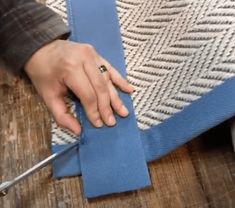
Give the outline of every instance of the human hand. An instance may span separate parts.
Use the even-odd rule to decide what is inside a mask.
[[[64,97],[69,89],[80,99],[87,116],[91,123],[96,127],[101,127],[104,123],[109,126],[113,126],[116,122],[113,114],[113,110],[119,115],[124,117],[128,115],[128,111],[122,102],[118,95],[114,85],[118,87],[123,91],[129,93],[133,92],[133,87],[124,79],[121,76],[108,62],[99,55],[98,55],[93,47],[87,44],[83,44],[62,40],[56,40],[54,41],[35,52],[25,65],[24,69],[34,85],[37,91],[44,101],[55,120],[59,125],[70,130],[78,135],[81,131],[81,127],[79,123],[69,112],[64,101]],[[98,67],[102,65],[106,66],[107,70],[106,72],[101,73]]]

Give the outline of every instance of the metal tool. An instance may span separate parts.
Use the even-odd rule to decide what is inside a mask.
[[[45,159],[23,173],[12,180],[10,181],[3,182],[0,186],[0,197],[2,197],[6,195],[11,187],[18,183],[22,180],[26,178],[36,172],[42,168],[46,166],[53,161],[62,155],[63,155],[70,150],[79,145],[80,141],[81,140],[79,140],[68,146],[68,147],[57,153],[55,153]]]

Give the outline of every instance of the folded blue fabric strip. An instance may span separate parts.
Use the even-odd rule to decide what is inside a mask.
[[[129,117],[124,119],[116,116],[117,123],[113,128],[107,127],[99,129],[93,127],[88,120],[82,107],[78,101],[76,104],[76,111],[83,128],[81,136],[81,143],[79,151],[80,160],[83,184],[85,196],[89,198],[107,194],[139,189],[150,185],[150,181],[147,166],[137,125],[130,95],[120,92],[119,95],[129,111]],[[72,32],[71,40],[78,42],[89,43],[119,71],[125,77],[125,66],[124,57],[121,40],[115,2],[114,0],[95,0],[91,1],[83,0],[68,0],[67,4],[69,8],[69,20]]]
[[[140,132],[146,159],[149,162],[157,159],[167,154],[181,145],[184,144],[207,130],[232,117],[235,113],[235,78],[229,79],[223,84],[219,86],[196,101],[182,111],[176,114],[162,123],[149,129]],[[71,154],[65,158],[63,156],[56,161],[53,167],[55,171],[53,172],[55,177],[63,177],[71,174],[71,168],[62,171],[61,168],[57,168],[57,166],[70,167],[74,167],[77,169],[72,173],[75,175],[81,175],[81,170],[77,158],[76,154]],[[52,147],[52,151],[55,152],[66,147],[67,145],[56,145]]]
[[[166,154],[212,127],[233,116],[235,112],[235,78],[231,78],[185,108],[180,112],[158,125],[146,130],[137,132],[133,123],[131,123],[131,131],[138,139],[140,134],[142,145],[144,152],[146,161],[151,161],[159,158]],[[104,186],[98,183],[99,188],[93,186],[100,180],[103,181],[102,168],[94,164],[98,161],[94,159],[99,154],[98,162],[103,162],[103,165],[109,167],[105,173],[107,177],[116,176],[121,186],[116,185],[120,191],[126,190],[130,190],[126,185],[124,178],[114,174],[122,174],[122,168],[118,163],[118,159],[124,160],[121,158],[116,158],[114,163],[110,165],[110,161],[105,161],[105,153],[109,154],[116,153],[113,147],[109,149],[110,142],[114,142],[115,138],[109,128],[104,128],[98,131],[93,129],[85,118],[81,107],[77,102],[77,111],[84,126],[87,131],[83,132],[82,138],[84,143],[83,149],[74,149],[69,153],[55,161],[53,164],[53,176],[56,178],[83,174],[85,179],[84,184],[86,184],[85,191],[89,197],[107,193],[116,192],[110,186],[110,181]],[[73,1],[68,0],[70,24],[72,31],[78,31],[78,38],[75,33],[72,33],[71,40],[90,43],[107,59],[125,76],[123,57],[123,52],[120,37],[113,0],[105,1],[97,0],[90,2],[85,0]],[[122,140],[118,141],[117,147],[120,152],[128,146],[127,139],[129,136],[129,131],[118,131],[125,128],[125,123],[119,122],[126,119],[117,118],[118,124],[113,131],[115,135],[119,135]],[[97,15],[101,18],[92,19],[93,23],[88,23],[90,16],[82,16],[84,13],[81,8],[85,8],[89,10],[89,14]],[[119,95],[127,102],[131,114],[128,119],[134,119],[134,115],[133,110],[130,106],[130,98],[124,94]],[[107,16],[112,30],[103,30],[102,34],[96,33],[107,20]],[[53,145],[51,151],[57,152],[68,145]],[[112,51],[119,51],[117,56],[110,52],[110,45],[113,47]],[[95,10],[98,6],[106,7],[105,11]],[[141,152],[140,148],[138,143],[135,150]],[[93,171],[101,171],[97,176]],[[102,151],[105,146],[107,152],[103,153]],[[101,140],[99,144],[96,143],[97,139]],[[110,38],[104,36],[107,32]],[[71,12],[76,8],[77,13]],[[71,19],[75,19],[80,21],[71,21]],[[95,31],[88,31],[92,28]],[[115,12],[110,15],[110,11]],[[93,35],[87,35],[88,32]],[[131,161],[134,155],[131,155]],[[115,25],[111,20],[115,21]],[[123,148],[119,149],[123,144]],[[132,148],[127,150],[132,151]]]

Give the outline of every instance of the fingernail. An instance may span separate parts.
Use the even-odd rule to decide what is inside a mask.
[[[80,129],[75,129],[77,130],[73,130],[73,133],[77,136],[81,135],[80,134]]]
[[[103,123],[99,118],[96,122],[96,127],[100,128],[101,127],[103,126]]]
[[[123,105],[121,109],[121,113],[123,116],[127,116],[129,113],[129,112],[125,106]]]
[[[80,134],[81,129],[76,127],[68,127],[68,130],[72,132],[70,133],[72,133],[77,136]]]
[[[135,90],[135,89],[133,85],[129,84],[130,87],[133,93]]]
[[[109,116],[108,123],[108,124],[112,126],[116,124],[116,120],[113,115]]]

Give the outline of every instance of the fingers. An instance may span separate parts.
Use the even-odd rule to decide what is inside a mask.
[[[124,105],[119,96],[118,95],[117,91],[111,82],[108,84],[111,101],[111,104],[116,113],[123,117],[126,117],[129,113],[127,109]]]
[[[25,66],[27,72],[31,80],[39,93],[43,98],[58,124],[73,131],[75,134],[79,134],[81,130],[81,126],[78,122],[68,111],[65,103],[63,97],[69,87],[72,91],[80,99],[88,118],[93,125],[97,127],[101,127],[105,123],[110,126],[115,124],[115,119],[113,115],[113,110],[122,116],[126,116],[125,108],[114,87],[115,85],[125,92],[131,93],[133,89],[110,64],[96,53],[92,46],[85,44],[73,43],[68,41],[56,40],[39,50],[34,55]],[[101,65],[105,65],[108,71],[103,73],[100,72],[98,67]]]
[[[68,129],[74,133],[74,134],[79,135],[81,131],[81,127],[79,123],[76,118],[75,118],[69,113],[63,97],[55,96],[49,99],[45,99],[46,104],[53,116],[56,122],[61,126]]]
[[[108,87],[111,105],[115,112],[119,115],[123,117],[126,117],[129,113],[127,109],[120,98],[117,91],[114,86],[113,84],[115,84],[122,90],[129,93],[133,92],[133,87],[130,85],[128,83],[125,79],[123,79],[119,73],[105,60],[101,57],[98,57],[96,61],[99,63],[103,63],[107,69],[107,72],[105,72],[101,73],[106,82]],[[101,65],[103,64],[99,64],[99,66]]]
[[[114,84],[123,91],[128,93],[132,93],[134,90],[133,86],[130,85],[126,80],[121,77],[121,76],[115,69],[111,68],[110,68],[109,72],[110,76],[111,79]]]
[[[89,54],[89,59],[80,66],[76,70],[72,70],[73,76],[71,73],[68,79],[70,80],[66,79],[66,84],[76,95],[80,99],[83,106],[85,110],[87,116],[91,123],[96,127],[101,127],[104,123],[109,126],[112,126],[116,124],[116,121],[113,112],[113,110],[118,114],[123,117],[127,116],[129,113],[127,109],[119,97],[117,92],[113,84],[113,79],[116,85],[124,91],[127,92],[133,92],[133,87],[129,85],[127,81],[122,78],[120,74],[105,61],[109,68],[107,72],[101,73],[98,68],[101,64],[96,64],[101,62],[95,52]]]
[[[71,89],[80,100],[83,106],[87,116],[90,122],[96,127],[100,128],[103,124],[98,108],[97,96],[87,76],[83,70],[81,66],[78,73],[75,69],[74,73],[76,74],[71,74],[68,79],[65,80],[65,84]]]
[[[134,87],[129,84],[119,73],[114,67],[107,62],[104,58],[100,57],[98,58],[102,61],[100,62],[105,64],[104,65],[107,67],[109,75],[110,78],[115,85],[123,91],[128,93],[132,93],[134,91]]]
[[[110,98],[109,91],[107,84],[103,76],[100,72],[96,63],[89,61],[91,62],[86,62],[84,65],[84,70],[93,87],[95,91],[97,96],[98,108],[100,115],[102,119],[108,126],[112,126],[116,124],[116,122],[111,106],[111,102]]]

